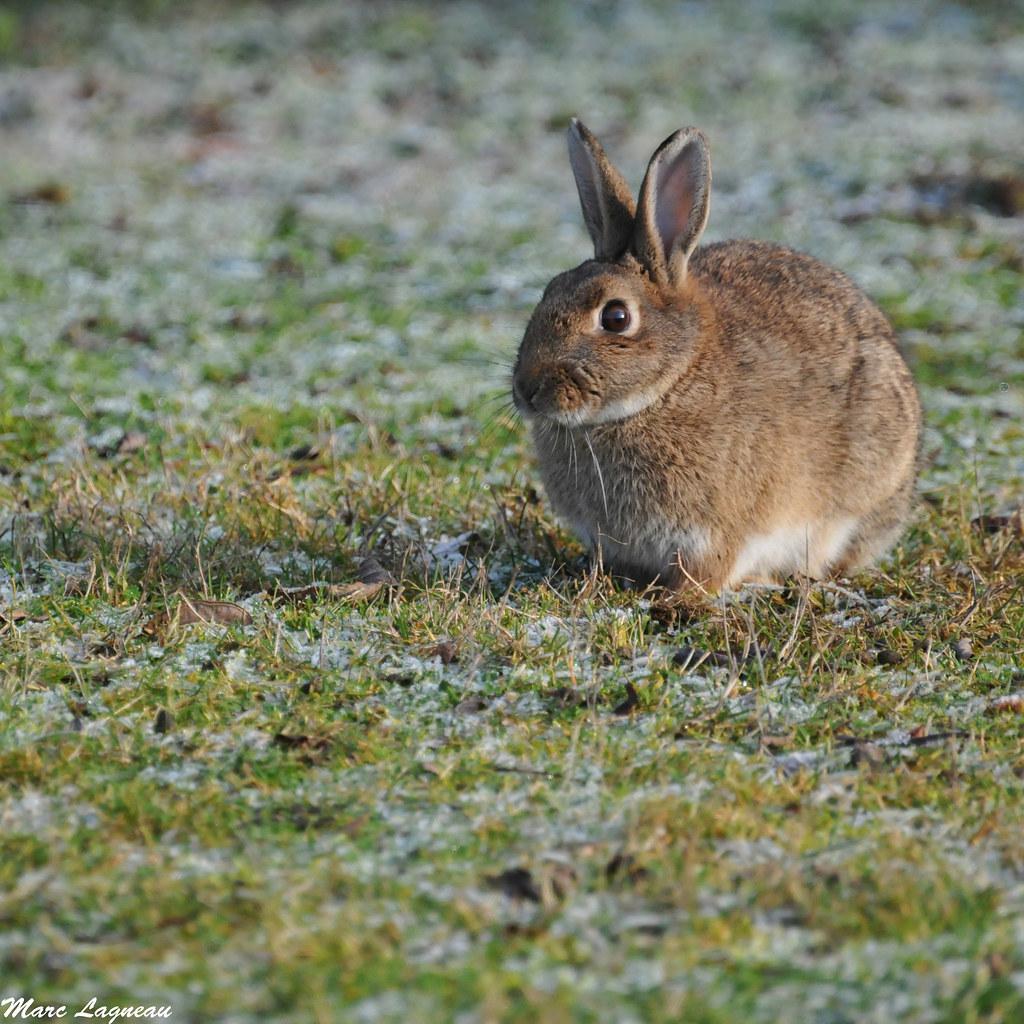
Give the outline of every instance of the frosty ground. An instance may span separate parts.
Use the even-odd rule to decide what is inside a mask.
[[[15,6],[0,13],[0,891],[0,997],[173,1005],[176,1020],[998,1022],[1024,1017],[1024,626],[1021,504],[1024,473],[1024,175],[1018,150],[1024,105],[1024,16],[1017,5],[542,3],[196,5]],[[637,186],[646,155],[677,126],[695,122],[711,139],[716,181],[708,239],[745,235],[785,241],[843,267],[879,301],[899,330],[926,404],[928,462],[914,526],[879,570],[827,585],[750,589],[688,617],[595,574],[539,494],[523,428],[506,414],[507,370],[528,312],[549,277],[589,254],[563,145],[569,115],[581,114]]]

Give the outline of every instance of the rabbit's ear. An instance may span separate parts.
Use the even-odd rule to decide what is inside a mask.
[[[693,127],[679,130],[662,143],[652,157],[641,189],[633,238],[633,250],[651,277],[662,286],[679,287],[685,278],[689,257],[699,240],[708,219],[711,182],[710,156],[705,136]]]
[[[617,258],[629,245],[633,226],[635,207],[630,189],[621,175],[608,160],[599,142],[578,119],[572,118],[568,132],[568,148],[570,161],[581,203],[584,220],[594,245],[596,259],[603,260]]]

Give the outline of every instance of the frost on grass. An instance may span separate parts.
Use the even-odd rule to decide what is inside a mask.
[[[1011,7],[808,3],[683,7],[626,0],[614,5],[292,5],[103,16],[64,3],[0,20],[16,34],[0,79],[5,158],[0,239],[0,974],[20,991],[172,1003],[178,1016],[211,1019],[477,1020],[582,1017],[615,1020],[1012,1020],[1024,1015],[1021,849],[1021,480],[1024,475],[1019,96],[1024,33]],[[763,236],[813,252],[848,271],[890,314],[920,383],[928,418],[921,509],[882,570],[842,582],[749,588],[687,617],[586,571],[578,545],[550,517],[507,403],[508,371],[525,318],[547,280],[589,252],[564,152],[564,124],[577,113],[597,132],[635,187],[652,146],[682,123],[703,126],[715,152],[715,194],[708,238]],[[240,604],[252,624],[174,624],[165,614],[183,598]],[[333,599],[372,555],[398,580],[361,601]]]

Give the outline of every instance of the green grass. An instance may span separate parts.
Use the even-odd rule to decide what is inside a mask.
[[[904,192],[927,165],[938,173],[1003,173],[1018,117],[1000,70],[1021,48],[1020,26],[1005,10],[837,4],[686,8],[651,2],[623,6],[295,5],[170,12],[164,4],[15,8],[0,21],[11,144],[0,197],[0,990],[44,1002],[171,1005],[176,1020],[384,1021],[1011,1022],[1024,1017],[1024,716],[1024,552],[1014,520],[978,522],[1021,506],[1024,463],[1019,219],[971,208],[917,217]],[[549,277],[587,255],[560,132],[570,113],[585,115],[636,185],[645,155],[679,123],[703,125],[715,149],[716,189],[710,234],[776,237],[837,263],[875,295],[900,332],[927,407],[926,467],[916,519],[883,566],[847,581],[744,591],[688,616],[597,574],[546,506],[521,426],[507,416],[507,370],[529,311]],[[368,597],[349,588],[370,556],[395,578]],[[182,607],[231,601],[222,622],[183,622]],[[862,193],[878,200],[870,216],[845,217],[843,204]],[[687,667],[682,647],[715,656]],[[956,52],[955,75],[935,55]]]

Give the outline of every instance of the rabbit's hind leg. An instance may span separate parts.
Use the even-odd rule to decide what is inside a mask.
[[[841,576],[872,565],[886,553],[897,541],[905,528],[912,504],[912,489],[908,487],[888,499],[881,505],[861,519],[844,549],[830,564],[831,574]]]

